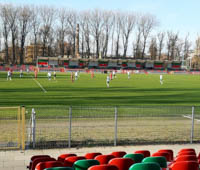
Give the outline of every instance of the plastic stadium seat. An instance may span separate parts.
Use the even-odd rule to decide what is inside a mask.
[[[170,154],[166,152],[155,152],[157,153],[153,153],[152,156],[153,157],[161,156],[165,157],[168,162],[171,162],[172,161],[171,158]]]
[[[187,151],[191,151],[195,152],[195,149],[191,148],[183,148],[185,149],[181,149],[178,153]]]
[[[140,150],[133,152],[136,153],[140,153],[144,155],[144,158],[149,157],[150,157],[150,151],[146,150]]]
[[[32,156],[30,161],[29,166],[26,167],[30,170],[31,170],[33,160],[38,158],[47,157],[51,157],[48,155],[36,155]]]
[[[127,153],[123,151],[114,151],[116,152],[112,152],[111,155],[115,156],[117,158],[121,158]]]
[[[143,159],[142,163],[151,162],[158,163],[159,164],[161,168],[167,168],[167,161],[165,157],[161,156],[157,157],[148,157]]]
[[[128,170],[130,166],[134,164],[134,161],[130,158],[115,158],[109,161],[110,166],[111,165],[114,165],[118,167],[119,170]]]
[[[175,162],[170,166],[170,170],[199,170],[199,164],[195,161],[183,161],[181,162]]]
[[[103,155],[101,153],[97,152],[92,152],[94,153],[89,153],[85,154],[85,158],[88,159],[94,159],[96,156],[101,155]]]
[[[115,158],[115,156],[111,155],[99,155],[95,157],[95,160],[98,160],[101,166],[103,164],[108,164],[108,163],[110,160]]]
[[[88,170],[118,170],[118,168],[116,166],[112,165],[105,164],[103,165],[96,165],[89,168]]]
[[[158,152],[165,152],[169,153],[171,157],[171,161],[175,160],[174,159],[174,155],[173,150],[169,149],[160,149],[162,150],[158,150]]]
[[[160,167],[158,163],[151,162],[149,163],[137,163],[133,165],[128,169],[130,170],[160,170]]]
[[[128,154],[124,155],[124,158],[129,158],[133,159],[135,163],[139,163],[144,159],[144,155],[142,154],[136,153],[138,154]]]
[[[72,167],[74,163],[75,162],[79,160],[87,159],[83,156],[71,156],[73,157],[69,157],[65,158],[64,162],[64,166],[67,167]]]
[[[198,161],[197,157],[194,155],[185,155],[181,156],[178,156],[175,160],[175,162],[184,161]]]
[[[53,167],[51,168],[46,168],[43,170],[75,170],[71,167]]]
[[[60,155],[59,155],[57,160],[63,162],[64,162],[65,158],[73,156],[78,156],[75,154],[62,154]]]
[[[44,170],[46,168],[59,167],[63,167],[63,163],[59,161],[48,161],[46,162],[41,162],[38,164],[36,166],[35,170]]]
[[[177,158],[179,156],[188,155],[192,155],[196,156],[196,153],[192,151],[186,151],[178,153]]]
[[[91,159],[89,160],[79,160],[75,162],[73,166],[74,170],[86,170],[90,167],[95,165],[99,165],[99,162],[96,160]]]
[[[33,160],[31,170],[35,170],[36,165],[41,162],[52,161],[56,161],[56,159],[49,157],[39,157],[41,158],[37,158]]]

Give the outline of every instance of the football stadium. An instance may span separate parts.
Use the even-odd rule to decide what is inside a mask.
[[[99,2],[73,1],[37,1],[8,0],[0,3],[0,159],[0,170],[140,170],[200,170],[200,37],[198,33],[198,15],[194,15],[200,4],[183,3],[183,10],[177,11],[181,6],[175,2],[149,2],[145,0],[139,1],[104,1]],[[174,9],[171,9],[173,3]]]

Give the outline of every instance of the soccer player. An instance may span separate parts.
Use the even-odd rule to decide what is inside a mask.
[[[23,71],[24,70],[20,69],[20,78],[24,77],[23,76]]]
[[[12,75],[10,70],[8,70],[7,75],[7,80],[11,80],[10,81],[12,80]]]
[[[160,75],[160,83],[162,86],[163,82],[163,77],[164,76]]]
[[[76,71],[75,74],[75,80],[79,79],[78,78],[78,71]]]
[[[74,76],[72,71],[71,73],[71,78],[72,84],[74,81]]]
[[[56,80],[56,71],[54,71],[54,80]]]
[[[51,80],[51,73],[50,70],[47,74],[48,80]]]
[[[39,70],[35,69],[34,72],[35,79],[37,79],[37,75],[38,71]]]
[[[110,79],[109,75],[107,75],[107,77],[106,81],[107,87],[109,87]]]
[[[127,71],[128,77],[129,80],[130,78],[130,71]]]
[[[112,72],[110,72],[110,80],[112,80]]]
[[[92,70],[91,74],[91,78],[94,78],[94,72]]]
[[[115,70],[113,70],[113,74],[114,80],[116,78],[116,74]]]

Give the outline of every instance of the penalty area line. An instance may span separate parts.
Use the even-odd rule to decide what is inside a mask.
[[[38,85],[43,91],[44,93],[48,93],[47,92],[43,87],[37,80],[33,78],[33,75],[32,78]]]

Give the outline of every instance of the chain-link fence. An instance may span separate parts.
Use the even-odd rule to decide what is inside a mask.
[[[26,144],[27,148],[49,148],[68,147],[97,146],[112,145],[143,144],[158,144],[185,143],[200,142],[200,107],[168,106],[146,106],[142,107],[138,106],[103,107],[81,107],[47,106],[34,108],[35,118],[30,114],[33,113],[32,108],[27,108],[26,120],[27,136]]]

